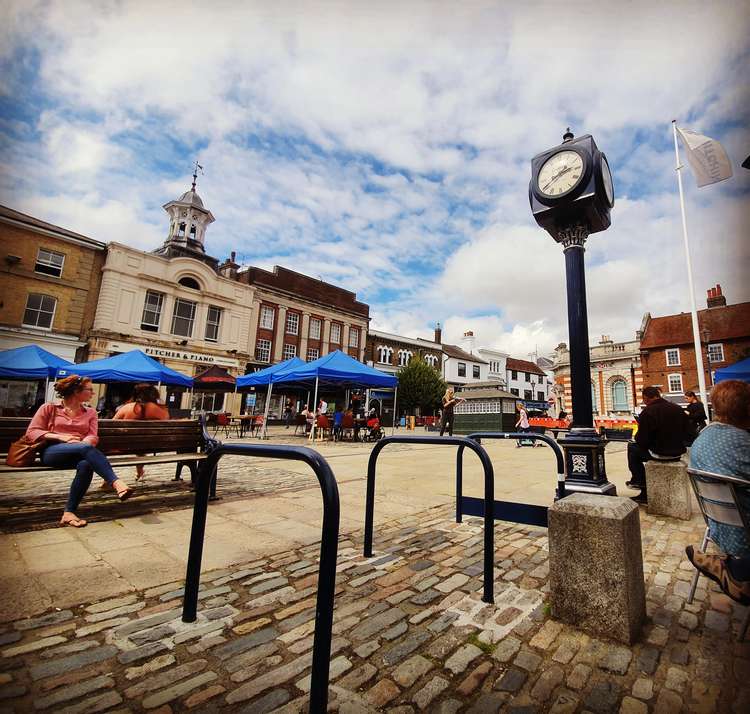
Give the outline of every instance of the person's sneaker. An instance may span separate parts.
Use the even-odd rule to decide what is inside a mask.
[[[630,499],[639,504],[644,504],[644,505],[648,503],[647,495],[641,492],[635,496],[631,496]]]
[[[632,489],[642,489],[644,485],[635,482],[635,481],[630,480],[625,482],[625,486]]]
[[[690,545],[685,550],[687,557],[697,570],[717,583],[725,594],[735,601],[743,605],[750,605],[750,581],[736,581],[731,575],[727,567],[727,557],[714,554],[704,554]]]

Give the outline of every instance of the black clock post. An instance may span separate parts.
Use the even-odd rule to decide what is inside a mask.
[[[568,436],[560,441],[565,454],[566,492],[583,492],[616,495],[616,487],[607,481],[604,453],[605,443],[594,428],[592,402],[584,259],[585,242],[590,234],[605,230],[610,226],[610,211],[614,204],[613,182],[606,158],[597,148],[593,137],[586,135],[575,139],[568,129],[563,138],[563,143],[532,158],[532,174],[529,193],[532,212],[537,223],[562,245],[565,257],[573,421]]]

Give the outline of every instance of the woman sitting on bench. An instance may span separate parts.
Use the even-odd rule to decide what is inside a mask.
[[[32,442],[43,438],[46,442],[40,453],[41,464],[56,469],[76,468],[76,473],[72,482],[67,502],[60,524],[83,528],[88,522],[77,517],[76,511],[91,482],[94,472],[101,476],[116,492],[119,499],[123,501],[133,495],[133,489],[116,476],[106,456],[96,448],[98,441],[98,417],[95,409],[84,405],[92,397],[91,379],[72,375],[56,382],[54,388],[62,403],[45,403],[38,409],[25,434]]]
[[[114,417],[115,420],[168,420],[170,417],[168,409],[158,403],[159,395],[158,389],[151,384],[141,383],[135,385],[132,400],[119,407]],[[136,481],[141,481],[144,476],[144,466],[139,464],[136,468]]]

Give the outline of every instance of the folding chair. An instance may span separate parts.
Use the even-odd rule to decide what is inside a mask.
[[[745,479],[689,468],[688,469],[690,480],[706,524],[706,528],[701,546],[701,552],[705,552],[710,540],[718,550],[718,544],[710,537],[709,518],[715,523],[743,528],[750,541],[750,524],[740,505],[739,495],[740,490],[747,490],[750,485]],[[739,641],[743,641],[750,622],[750,606],[746,612],[738,637]],[[692,604],[700,572],[696,570],[692,580],[687,602]]]
[[[234,428],[239,439],[240,434],[238,425],[231,423],[231,415],[220,413],[215,416],[216,418],[214,436],[221,430],[227,437],[231,437],[231,430]]]

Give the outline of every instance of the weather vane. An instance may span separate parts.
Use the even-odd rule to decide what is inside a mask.
[[[195,191],[196,187],[197,177],[199,169],[202,175],[203,173],[204,175],[203,166],[199,164],[197,160],[196,160],[192,177],[193,175],[192,191]]]

